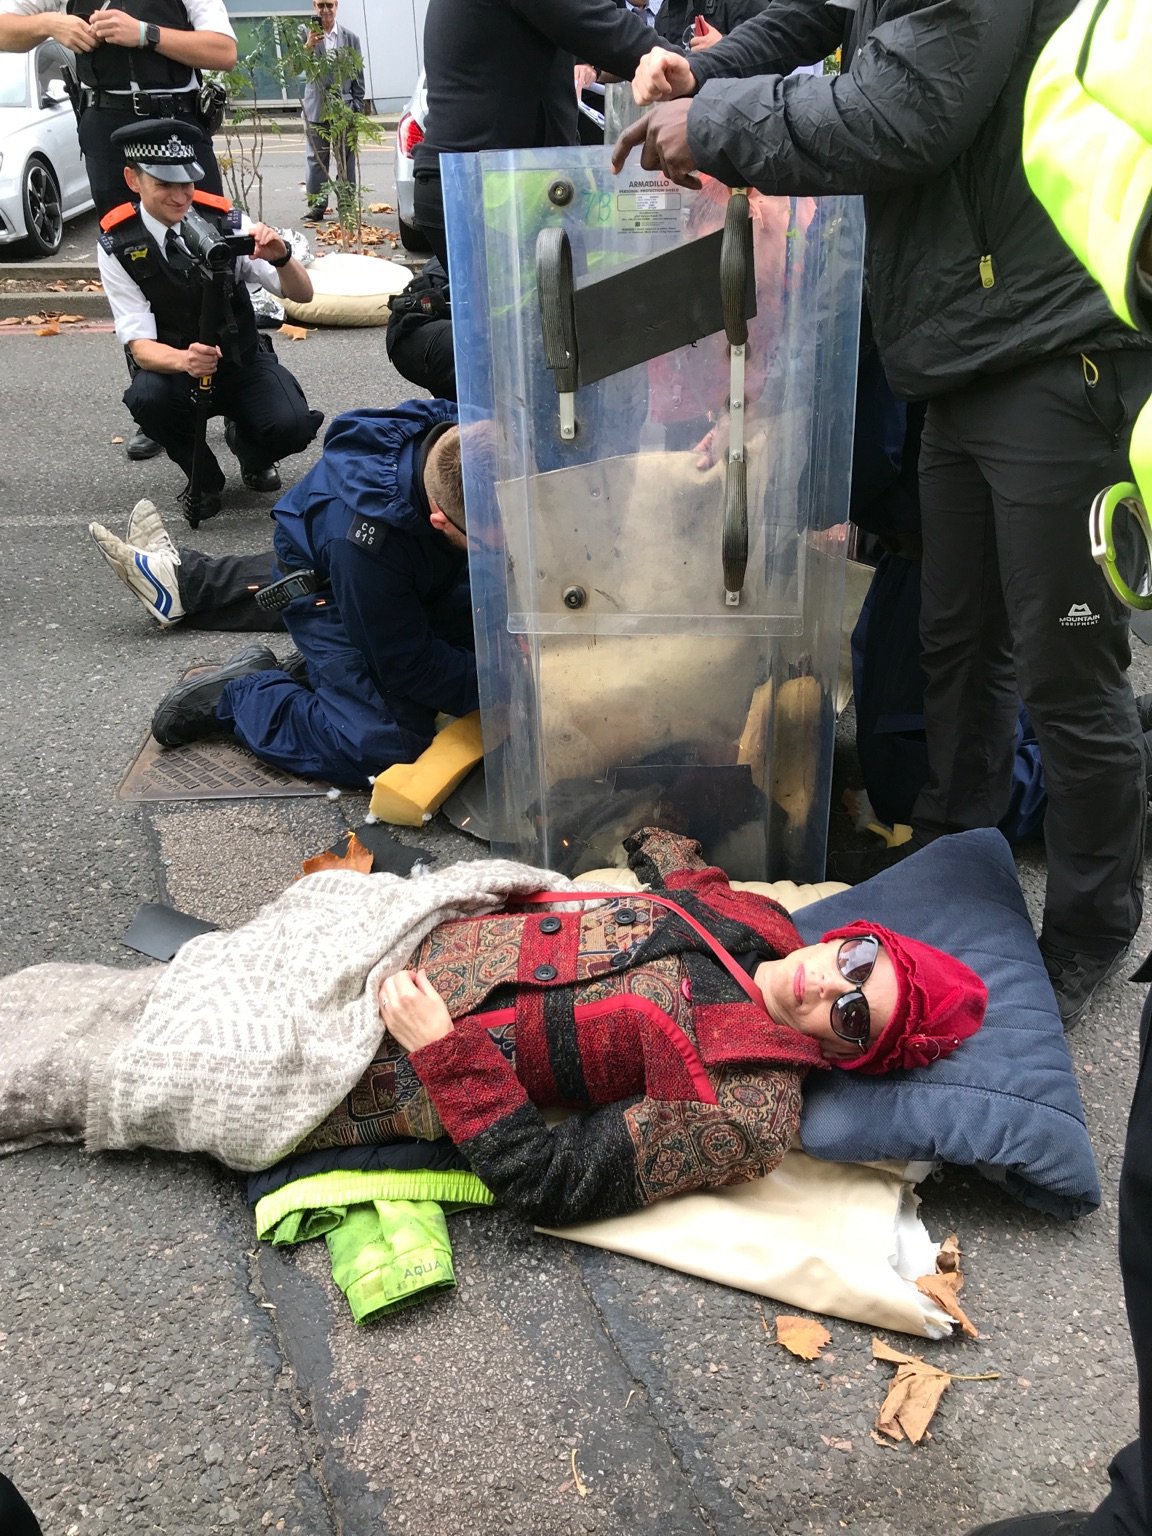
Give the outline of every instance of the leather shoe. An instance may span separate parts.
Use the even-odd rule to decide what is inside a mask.
[[[293,649],[280,663],[281,670],[288,674],[297,685],[310,690],[312,686],[309,677],[307,661],[300,651]]]
[[[258,470],[241,469],[241,477],[244,485],[250,489],[263,492],[273,492],[281,489],[282,483],[277,465],[273,464]]]
[[[218,669],[193,676],[175,685],[158,704],[152,720],[152,735],[162,747],[176,747],[213,736],[231,734],[231,728],[216,718],[216,708],[228,682],[254,672],[277,669],[279,664],[273,651],[265,646],[254,645],[237,652]]]
[[[275,463],[257,468],[245,463],[240,454],[237,446],[238,436],[238,427],[234,420],[228,419],[225,424],[225,440],[229,448],[239,461],[242,481],[249,489],[267,492],[275,491],[281,489],[281,479]]]
[[[163,452],[162,445],[138,428],[134,434],[126,443],[125,451],[128,458],[134,461],[140,461],[152,458]]]

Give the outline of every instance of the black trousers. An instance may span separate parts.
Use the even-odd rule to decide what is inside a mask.
[[[1045,822],[1048,880],[1041,942],[1108,956],[1132,937],[1140,921],[1147,791],[1141,734],[1126,671],[1130,660],[1127,616],[1091,558],[1087,528],[1089,504],[1102,487],[1128,477],[1127,446],[1134,411],[1152,390],[1152,351],[1135,350],[1055,358],[977,382],[929,401],[921,448],[920,483],[923,535],[921,636],[929,778],[913,809],[913,827],[923,836],[1000,823],[1009,805],[1018,698],[1027,705],[1038,738],[1049,798]]]
[[[98,219],[132,196],[122,175],[125,163],[122,150],[110,143],[110,136],[116,129],[143,121],[133,111],[104,107],[86,107],[78,124],[78,135]],[[210,142],[197,148],[197,159],[206,174],[198,185],[200,190],[218,194],[223,192],[221,175],[212,146]]]
[[[421,168],[414,172],[413,204],[413,219],[426,238],[433,252],[447,271],[449,266],[448,258],[442,183],[439,171]]]
[[[189,627],[213,632],[260,632],[283,631],[285,627],[281,614],[266,611],[255,602],[254,593],[277,579],[279,572],[274,552],[269,550],[253,555],[208,555],[194,549],[181,547],[179,551],[181,563],[176,571],[178,589],[185,611],[184,623]]]
[[[304,449],[312,440],[323,421],[322,413],[310,410],[299,383],[270,350],[260,350],[250,364],[237,365],[222,360],[215,376],[213,414],[224,414],[236,423],[236,453],[243,468],[256,471]],[[141,429],[164,447],[170,458],[190,476],[196,423],[192,378],[185,374],[169,374],[139,369],[122,399]],[[206,453],[202,491],[220,491],[226,480],[214,454]]]
[[[1138,1374],[1140,1438],[1116,1454],[1110,1468],[1111,1492],[1086,1524],[1084,1536],[1147,1536],[1152,1508],[1152,1062],[1149,1055],[1149,1037],[1152,1026],[1152,992],[1141,1017],[1141,1061],[1128,1126],[1120,1186],[1120,1263],[1124,1282],[1128,1316]]]

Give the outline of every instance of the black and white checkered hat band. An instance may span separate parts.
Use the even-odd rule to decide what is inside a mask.
[[[158,164],[186,164],[195,162],[196,151],[193,145],[173,134],[166,143],[146,142],[125,142],[122,147],[125,159],[129,161]]]

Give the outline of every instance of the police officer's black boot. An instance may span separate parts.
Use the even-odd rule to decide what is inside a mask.
[[[217,719],[216,708],[227,684],[234,679],[255,672],[279,668],[277,658],[269,647],[256,645],[247,647],[233,655],[220,668],[197,674],[175,685],[158,704],[152,720],[152,735],[162,747],[176,747],[213,736],[231,734],[231,728]]]

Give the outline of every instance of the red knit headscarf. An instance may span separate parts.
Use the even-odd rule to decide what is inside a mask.
[[[872,933],[880,941],[892,961],[897,983],[897,1004],[888,1026],[877,1036],[875,1032],[865,1052],[855,1057],[831,1059],[829,1065],[869,1073],[882,1073],[901,1068],[925,1066],[954,1050],[963,1039],[977,1032],[984,1018],[988,988],[969,966],[942,951],[869,922],[858,921],[825,933],[822,942],[833,942]]]

